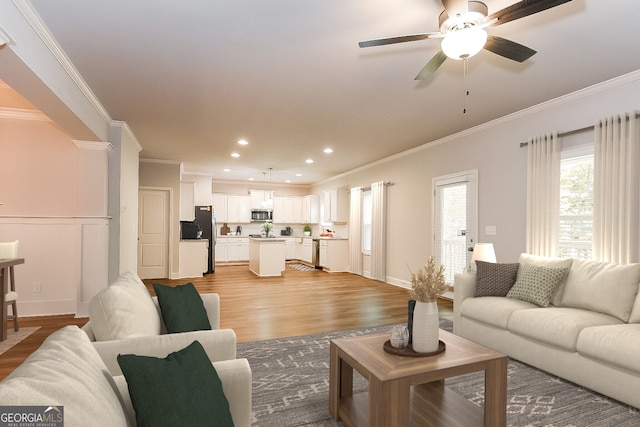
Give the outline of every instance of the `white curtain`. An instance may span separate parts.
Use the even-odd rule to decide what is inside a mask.
[[[385,187],[384,182],[380,181],[372,184],[371,188],[372,206],[371,258],[371,275],[374,280],[386,281],[386,217],[385,212],[386,208],[385,197]]]
[[[557,256],[559,229],[559,215],[560,159],[561,147],[557,132],[528,139],[528,146],[526,235],[526,252],[543,256]]]
[[[638,262],[638,236],[639,146],[638,128],[635,111],[602,119],[595,124],[594,181],[594,211],[593,238],[594,260],[624,264]]]
[[[350,189],[350,210],[349,235],[350,257],[350,272],[355,274],[362,275],[363,271],[362,260],[362,217],[361,213],[362,209],[362,187],[355,187]]]

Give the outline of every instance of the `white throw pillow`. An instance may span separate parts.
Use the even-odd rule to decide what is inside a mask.
[[[51,334],[40,347],[22,364],[11,373],[0,385],[0,402],[6,406],[63,406],[64,426],[120,426],[133,425],[127,421],[127,416],[116,391],[116,386],[104,363],[84,332],[76,326],[67,326]]]
[[[128,272],[123,274],[105,289],[91,299],[89,306],[89,312],[92,329],[97,341],[106,341],[124,339],[143,336],[150,336],[159,335],[161,331],[161,320],[158,310],[145,286],[135,273]]]
[[[634,264],[620,265],[609,263],[591,261],[580,259],[575,259],[572,266],[566,283],[561,305],[565,307],[581,308],[611,315],[625,322],[629,320],[640,282],[640,264]]]
[[[570,268],[574,259],[568,258],[547,257],[529,254],[527,253],[521,253],[519,260],[519,264],[531,264],[536,266],[566,268]],[[558,306],[561,304],[562,296],[566,282],[565,278],[556,288],[551,299],[551,305]],[[518,277],[520,279],[521,269],[518,270]]]

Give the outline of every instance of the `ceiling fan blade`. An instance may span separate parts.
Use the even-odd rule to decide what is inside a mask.
[[[442,34],[438,32],[434,33],[429,33],[410,35],[393,37],[373,40],[359,42],[359,47],[363,48],[368,47],[378,46],[401,43],[413,41],[417,41],[422,40],[429,38],[433,38],[442,37]]]
[[[488,17],[488,20],[496,20],[496,22],[491,25],[496,26],[534,14],[566,3],[572,0],[523,0],[496,12],[492,14]]]
[[[469,10],[468,5],[468,0],[442,0],[442,3],[446,12],[449,17],[454,17],[460,15],[466,14]]]
[[[423,80],[428,78],[434,74],[437,70],[444,62],[448,57],[440,50],[423,68],[418,74],[415,78],[415,80]]]
[[[486,43],[484,49],[488,50],[496,54],[518,62],[523,62],[538,52],[525,46],[517,43],[497,36],[489,35]]]

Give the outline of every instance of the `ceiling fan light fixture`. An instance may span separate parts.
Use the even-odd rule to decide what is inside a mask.
[[[441,43],[441,48],[447,57],[456,60],[468,59],[481,51],[486,43],[488,35],[484,29],[475,26],[453,31],[446,34]]]

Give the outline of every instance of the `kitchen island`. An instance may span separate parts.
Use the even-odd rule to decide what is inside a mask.
[[[260,277],[281,276],[285,269],[285,239],[279,238],[250,238],[249,253],[249,270]]]

